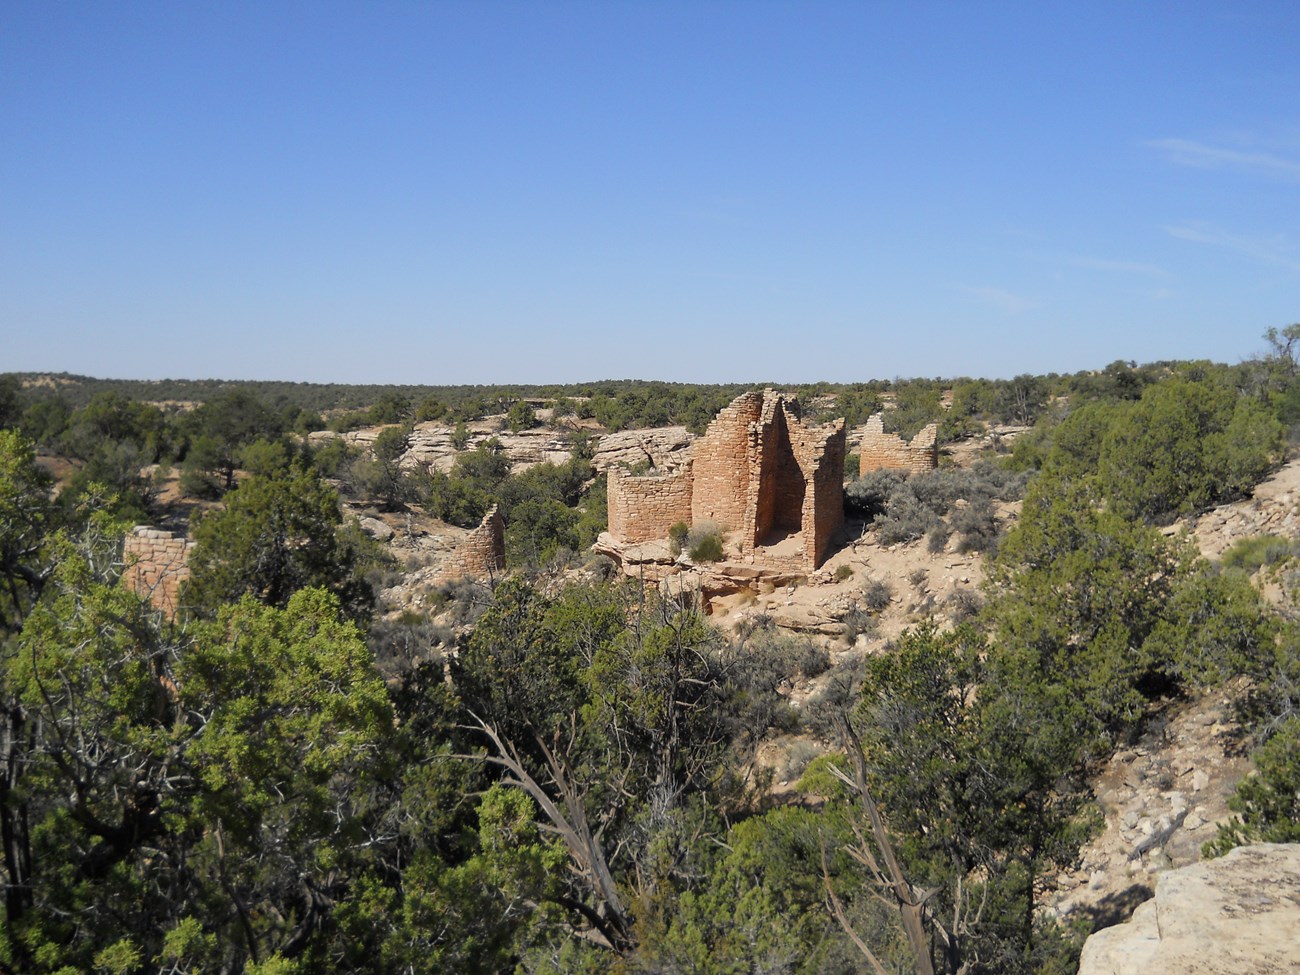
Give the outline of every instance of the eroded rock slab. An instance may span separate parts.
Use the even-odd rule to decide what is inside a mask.
[[[1261,844],[1235,849],[1224,857],[1165,872],[1159,877],[1154,898],[1139,907],[1129,922],[1100,931],[1089,938],[1082,953],[1079,975],[1146,975],[1157,972],[1167,975],[1278,975],[1300,971],[1300,844]]]
[[[681,467],[690,456],[690,450],[695,438],[683,425],[658,428],[631,430],[601,435],[596,445],[592,462],[595,469],[603,473],[612,466],[635,468],[644,463],[656,468],[673,470]]]

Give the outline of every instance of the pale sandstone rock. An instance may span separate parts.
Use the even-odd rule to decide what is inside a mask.
[[[592,463],[597,472],[603,472],[614,466],[633,468],[646,462],[659,469],[672,470],[680,468],[689,456],[694,437],[684,426],[669,427],[626,431],[602,435],[595,447]]]
[[[394,533],[393,529],[379,519],[371,517],[364,517],[359,519],[359,526],[361,530],[371,537],[382,541],[386,541],[392,538]]]
[[[1154,898],[1140,905],[1129,922],[1093,934],[1084,946],[1079,975],[1278,975],[1300,971],[1300,844],[1263,844],[1235,849],[1224,857],[1161,873]]]

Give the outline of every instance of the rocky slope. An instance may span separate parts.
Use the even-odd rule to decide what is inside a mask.
[[[1238,540],[1258,535],[1273,534],[1295,539],[1300,533],[1300,460],[1292,460],[1257,486],[1251,498],[1213,509],[1192,520],[1178,523],[1177,529],[1187,528],[1202,554],[1211,559],[1217,559]]]
[[[1164,703],[1137,744],[1114,755],[1095,782],[1096,801],[1105,823],[1101,832],[1082,850],[1078,869],[1060,874],[1042,900],[1044,909],[1069,919],[1086,918],[1100,928],[1125,920],[1171,870],[1197,864],[1201,847],[1231,815],[1225,801],[1250,768],[1248,744],[1234,720],[1234,697],[1244,688],[1230,686],[1202,699]],[[906,627],[928,616],[954,621],[978,604],[983,573],[981,556],[949,548],[932,554],[924,540],[904,545],[881,545],[870,525],[849,523],[841,546],[819,571],[805,576],[764,573],[742,562],[693,567],[659,543],[620,550],[620,560],[650,581],[700,593],[715,622],[732,629],[767,621],[823,645],[837,664],[857,655],[879,653]],[[1300,463],[1297,459],[1263,482],[1249,499],[1216,509],[1170,529],[1171,534],[1185,530],[1204,556],[1215,560],[1239,539],[1266,533],[1294,537],[1300,530]],[[394,531],[391,543],[413,562],[411,575],[385,596],[419,610],[430,575],[459,532],[425,520],[398,526],[388,519]],[[596,445],[596,465],[649,463],[670,468],[679,464],[693,439],[682,427],[604,435]],[[473,437],[499,436],[512,460],[520,466],[544,459],[560,460],[561,434],[544,430],[512,435],[482,424]],[[420,462],[448,468],[454,458],[449,430],[429,428],[419,434],[411,452]],[[890,595],[885,607],[874,610],[866,628],[845,625],[864,605],[864,590],[869,582],[884,583]],[[797,740],[765,747],[763,764],[789,768],[791,749],[812,750],[814,744]],[[1018,517],[1019,504],[1001,505],[998,518],[1006,527]],[[958,463],[969,463],[977,454],[974,446],[952,452]],[[791,689],[794,703],[816,690],[806,682]],[[349,436],[364,443],[365,431]]]
[[[1078,869],[1057,876],[1054,890],[1045,898],[1047,910],[1068,918],[1085,917],[1100,925],[1112,924],[1126,916],[1136,904],[1150,897],[1154,883],[1163,872],[1199,862],[1202,844],[1215,837],[1217,825],[1232,818],[1226,801],[1251,766],[1248,757],[1249,746],[1234,718],[1234,698],[1240,684],[1193,701],[1167,705],[1153,717],[1139,743],[1115,753],[1093,784],[1098,806],[1104,817],[1104,829],[1082,849]]]
[[[491,417],[467,424],[467,449],[472,449],[485,440],[495,437],[516,472],[542,462],[563,463],[571,457],[570,432],[543,427],[517,432],[503,429],[504,417]],[[414,425],[409,448],[403,457],[403,465],[407,467],[421,466],[433,470],[450,471],[458,453],[453,442],[454,429],[431,421]],[[368,449],[385,427],[378,426],[359,429],[342,434],[326,431],[313,432],[309,438],[313,444],[339,437],[357,447]]]

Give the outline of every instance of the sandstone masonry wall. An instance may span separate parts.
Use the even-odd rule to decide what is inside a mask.
[[[135,592],[148,598],[154,607],[169,617],[173,617],[179,605],[179,589],[182,582],[189,577],[188,557],[195,543],[182,536],[146,526],[136,526],[124,539],[123,550],[124,570],[121,582]]]
[[[505,560],[504,522],[495,504],[485,515],[479,526],[472,530],[453,551],[437,578],[437,582],[445,582],[467,576],[479,578],[492,578],[504,572]]]
[[[827,556],[834,538],[844,524],[844,465],[846,453],[846,432],[843,418],[826,428],[810,428],[800,425],[795,440],[796,453],[800,456],[808,485],[804,492],[802,520],[805,559],[815,568],[820,566]]]
[[[691,469],[689,465],[672,474],[630,475],[615,467],[610,468],[608,476],[608,531],[625,542],[636,544],[668,537],[670,527],[679,522],[690,523],[692,516],[692,490]]]
[[[609,485],[609,531],[616,539],[634,544],[667,537],[669,526],[682,520],[696,526],[709,521],[728,532],[746,560],[788,563],[801,569],[818,568],[843,520],[842,486],[845,443],[844,420],[823,427],[804,424],[798,403],[771,390],[742,394],[718,414],[703,436],[695,442],[690,466],[672,474],[633,477],[611,467]]]
[[[881,413],[870,417],[863,432],[860,448],[860,475],[879,469],[895,469],[918,473],[934,470],[938,467],[937,424],[932,423],[920,431],[909,443],[895,434],[888,434],[883,431],[883,419]]]
[[[846,437],[843,419],[822,427],[804,423],[798,401],[766,391],[764,409],[750,439],[755,452],[750,461],[750,491],[753,520],[747,528],[745,543],[756,548],[797,532],[803,545],[795,561],[805,567],[818,568],[825,559],[834,536],[843,524],[843,470]],[[752,556],[752,560],[781,561],[771,551]]]
[[[696,442],[693,455],[692,523],[713,522],[725,529],[743,531],[750,502],[749,492],[751,463],[757,451],[751,427],[761,419],[764,393],[753,392],[743,394],[719,412],[702,437]]]

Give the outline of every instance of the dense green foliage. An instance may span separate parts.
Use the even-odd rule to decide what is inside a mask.
[[[871,472],[848,483],[845,490],[845,505],[850,512],[872,519],[883,544],[907,543],[926,536],[930,537],[932,550],[940,550],[954,532],[959,536],[957,546],[960,551],[989,551],[996,548],[998,536],[995,514],[995,502],[1019,500],[1023,493],[1027,477],[989,462],[982,462],[970,469],[941,469],[910,477],[904,472],[885,469]]]
[[[878,655],[832,668],[825,650],[757,619],[728,637],[693,608],[637,586],[553,571],[605,526],[604,480],[593,475],[589,442],[575,433],[570,461],[515,470],[491,437],[461,451],[448,474],[403,468],[412,423],[431,418],[458,427],[491,411],[519,429],[535,422],[534,400],[553,400],[560,421],[590,416],[608,428],[677,422],[698,429],[741,388],[628,382],[565,387],[311,387],[288,384],[72,384],[36,391],[0,377],[0,865],[4,890],[0,969],[36,973],[641,973],[1072,972],[1081,934],[1035,912],[1035,902],[1096,825],[1087,781],[1101,760],[1140,731],[1152,699],[1250,679],[1243,719],[1256,737],[1258,774],[1243,780],[1212,852],[1253,840],[1299,841],[1300,623],[1266,609],[1248,573],[1260,571],[1294,592],[1292,539],[1247,539],[1212,565],[1152,525],[1243,494],[1274,464],[1300,404],[1294,327],[1270,334],[1271,352],[1242,366],[1117,364],[1078,376],[807,386],[805,399],[857,423],[892,401],[888,424],[908,436],[935,419],[949,438],[1001,423],[1029,426],[1007,465],[863,478],[847,486],[848,505],[890,543],[920,539],[988,552],[984,608],[949,630],[923,619]],[[441,593],[452,624],[414,612],[377,616],[365,566],[374,549],[341,514],[340,491],[375,513],[414,508],[468,527],[493,504],[503,513],[511,576],[493,588],[463,581]],[[158,510],[148,464],[180,465],[191,493],[219,500],[193,519],[194,554],[180,618],[170,622],[120,583],[120,538],[132,520]],[[771,735],[795,735],[818,752],[789,797],[776,796],[754,756]],[[387,423],[369,452],[301,437],[337,410],[334,427]],[[864,577],[856,627],[892,600],[891,583]],[[682,525],[673,538],[699,560],[718,534]],[[73,462],[56,498],[35,446]],[[1024,495],[1020,518],[1000,536],[993,506]],[[821,688],[795,708],[789,686],[816,674]],[[173,411],[167,399],[202,401],[195,410]]]
[[[223,509],[199,517],[191,528],[196,547],[190,560],[191,574],[181,598],[189,608],[208,617],[247,594],[268,605],[284,607],[295,592],[310,585],[335,592],[352,619],[365,619],[371,607],[372,597],[369,588],[356,572],[357,552],[342,531],[337,493],[306,467],[297,466],[283,473],[250,478],[228,495]]]
[[[1219,855],[1237,846],[1252,842],[1300,843],[1300,717],[1291,717],[1273,737],[1254,754],[1257,774],[1243,780],[1229,801],[1229,807],[1239,814],[1235,821],[1219,827],[1218,837],[1206,845],[1206,854]]]
[[[156,964],[181,963],[189,970],[229,970],[305,952],[330,905],[344,896],[370,838],[363,795],[392,732],[392,711],[382,684],[367,666],[367,651],[354,626],[337,622],[337,603],[323,593],[305,589],[280,610],[248,601],[223,610],[218,620],[184,637],[159,626],[126,589],[95,580],[76,557],[61,563],[53,599],[43,602],[7,655],[3,693],[29,728],[19,782],[22,818],[9,880],[21,882],[7,904],[6,962],[24,971],[95,970],[104,951],[115,949]]]
[[[1241,497],[1279,461],[1285,432],[1275,410],[1263,399],[1242,393],[1227,370],[1196,365],[1145,387],[1137,399],[1095,399],[1081,401],[1063,420],[1047,419],[1036,434],[1017,444],[1015,454],[1017,466],[1043,468],[1071,477],[1096,476],[1109,504],[1126,517],[1161,522]]]
[[[0,634],[19,631],[31,606],[45,583],[47,537],[55,524],[55,513],[49,498],[50,478],[36,466],[33,445],[14,430],[0,430]]]
[[[1078,744],[1065,723],[1053,682],[1007,683],[1000,680],[1003,650],[966,625],[944,634],[928,623],[904,634],[889,655],[869,658],[856,714],[871,792],[888,815],[893,842],[911,888],[931,891],[923,917],[935,971],[1036,972],[1050,969],[1058,945],[1034,916],[1034,895],[1044,876],[1072,862],[1089,825]],[[992,913],[975,910],[979,902],[998,905]],[[858,898],[870,894],[870,887],[854,892]],[[1068,939],[1061,944],[1068,959]]]
[[[1119,513],[1151,520],[1189,513],[1244,495],[1279,459],[1283,436],[1282,425],[1263,402],[1240,396],[1235,389],[1209,380],[1196,381],[1178,378],[1150,386],[1136,403],[1120,413],[1103,438],[1099,459],[1099,475],[1109,498]]]

